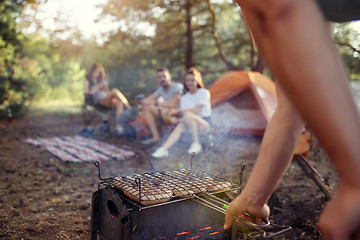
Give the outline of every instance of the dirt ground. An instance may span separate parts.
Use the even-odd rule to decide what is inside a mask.
[[[82,129],[83,125],[81,116],[77,114],[47,114],[34,112],[29,116],[14,120],[8,126],[6,121],[0,124],[0,239],[90,239],[90,230],[91,194],[97,190],[98,181],[97,170],[93,163],[70,163],[62,161],[48,152],[23,142],[24,138],[48,137],[74,135]],[[246,183],[255,161],[261,142],[261,138],[215,136],[215,146],[205,148],[204,152],[193,158],[192,162],[186,151],[189,146],[184,140],[172,147],[171,156],[165,159],[158,160],[150,158],[150,154],[156,147],[144,147],[139,143],[113,136],[106,136],[96,135],[97,138],[117,146],[125,145],[139,149],[136,157],[123,161],[109,161],[101,164],[102,177],[113,177],[145,172],[192,167],[230,180],[239,181],[239,174],[242,162],[246,164],[242,183]],[[278,224],[292,226],[291,230],[281,235],[273,239],[322,239],[317,229],[317,220],[321,210],[326,202],[324,194],[312,181],[297,164],[293,162],[269,202],[272,211],[271,220]],[[314,138],[308,162],[331,184],[336,186],[336,177],[325,155]],[[243,239],[248,238],[240,234],[238,238]]]

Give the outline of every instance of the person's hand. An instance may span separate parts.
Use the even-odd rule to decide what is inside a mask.
[[[102,87],[100,88],[104,88],[108,87],[108,82],[105,78],[104,80],[100,80],[102,81],[98,84]]]
[[[182,110],[178,109],[174,110],[171,110],[170,114],[169,115],[177,118],[181,118],[183,114]]]
[[[145,97],[143,94],[140,94],[136,96],[136,100],[138,104],[143,104]]]
[[[246,201],[244,196],[241,194],[233,200],[228,206],[226,210],[225,221],[224,229],[227,230],[232,226],[234,218],[234,216],[237,216],[245,219],[259,225],[263,223],[262,219],[266,219],[267,220],[270,214],[270,210],[268,206],[265,204],[261,206],[258,206],[252,205],[251,201]],[[251,214],[256,219],[252,219],[245,215],[245,213]]]
[[[320,217],[319,224],[319,229],[324,238],[324,239],[339,240],[348,240],[352,239],[356,240],[360,240],[360,187],[340,186],[337,192],[335,197],[326,205]]]
[[[138,102],[144,107],[150,107],[154,105],[154,102],[149,101],[146,99],[142,99]]]

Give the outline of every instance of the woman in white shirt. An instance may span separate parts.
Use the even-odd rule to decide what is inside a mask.
[[[182,133],[186,130],[190,132],[193,141],[187,153],[199,153],[203,150],[199,140],[199,133],[204,134],[209,131],[211,124],[211,115],[210,92],[206,89],[204,87],[201,75],[195,68],[192,68],[187,71],[184,82],[185,89],[185,93],[180,100],[180,108],[174,111],[170,114],[181,119],[168,138],[161,147],[156,150],[152,155],[154,157],[159,158],[168,156],[168,149],[179,140]]]

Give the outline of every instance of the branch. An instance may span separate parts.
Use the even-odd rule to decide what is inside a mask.
[[[344,46],[350,48],[351,50],[360,54],[360,49],[357,49],[350,44],[346,42],[343,42],[336,40],[336,44],[338,44],[340,46]]]
[[[231,71],[236,70],[244,70],[242,69],[234,67],[236,68],[229,68],[227,67],[222,69],[216,70],[204,70],[200,73],[204,76],[208,75],[206,74],[210,74],[212,75],[218,73],[222,73]]]
[[[251,69],[254,70],[255,68],[254,60],[255,58],[255,46],[253,37],[251,32],[247,24],[246,25],[246,29],[250,40],[251,50]],[[242,19],[244,19],[242,10],[240,13],[241,20]]]
[[[216,30],[216,26],[217,18],[214,9],[213,4],[209,1],[211,0],[207,0],[208,8],[209,11],[213,19],[212,26],[212,34],[215,41],[216,46],[218,50],[219,54],[221,58],[224,62],[227,65],[228,69],[235,69],[235,68],[232,63],[228,60],[223,52],[218,36],[218,34]]]

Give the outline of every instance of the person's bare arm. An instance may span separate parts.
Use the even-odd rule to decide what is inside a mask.
[[[193,108],[184,110],[182,109],[172,109],[169,114],[171,116],[176,116],[177,118],[181,118],[183,116],[184,112],[193,112],[191,113],[197,114],[201,109],[203,105],[199,104],[198,104]]]
[[[117,92],[117,94],[118,96],[121,101],[125,106],[126,108],[130,108],[130,105],[127,99],[120,90]]]
[[[87,93],[90,94],[94,94],[98,91],[104,88],[106,83],[102,82],[92,89],[90,91],[89,86],[88,80],[86,84],[87,86],[86,85],[87,89]]]
[[[170,101],[167,101],[158,103],[158,106],[163,107],[169,108],[173,108],[179,103],[181,96],[181,94],[178,93],[174,94],[174,95]]]
[[[140,101],[141,104],[144,105],[148,105],[155,104],[157,100],[160,97],[156,94],[154,93],[145,98]]]
[[[349,182],[359,182],[359,164],[360,148],[356,147],[360,141],[360,129],[359,118],[347,82],[347,77],[343,65],[328,31],[327,24],[316,7],[315,2],[311,0],[296,1],[290,0],[272,1],[266,2],[286,2],[281,7],[269,6],[265,11],[255,10],[256,15],[262,13],[266,16],[260,20],[248,11],[243,10],[248,16],[248,21],[258,45],[268,64],[289,97],[320,140],[331,156],[340,174]],[[347,164],[338,164],[336,159],[350,159],[352,167],[347,166]],[[263,1],[251,0],[249,6],[258,2],[258,6],[263,5]],[[271,11],[271,7],[278,9]],[[265,14],[270,11],[274,14]],[[349,150],[344,152],[342,148]]]
[[[196,114],[200,111],[203,106],[202,104],[197,104],[195,107],[190,109],[184,110],[182,111],[185,112],[186,111],[191,112],[195,114]]]
[[[270,0],[266,1],[258,0],[237,0],[244,12],[255,40],[264,58],[291,100],[326,150],[336,169],[339,177],[339,187],[336,196],[324,210],[319,223],[320,230],[326,239],[349,239],[351,234],[360,230],[360,150],[358,146],[360,141],[360,120],[347,83],[347,77],[341,60],[329,33],[327,24],[313,0]]]
[[[243,191],[235,200],[231,202],[227,209],[225,224],[225,230],[231,226],[234,216],[242,216],[245,212],[261,218],[267,219],[270,213],[266,203],[269,198],[276,187],[283,174],[287,168],[292,157],[293,152],[304,125],[299,115],[290,102],[286,97],[279,86],[277,90],[278,106],[270,120],[266,129],[256,164],[246,185]]]

